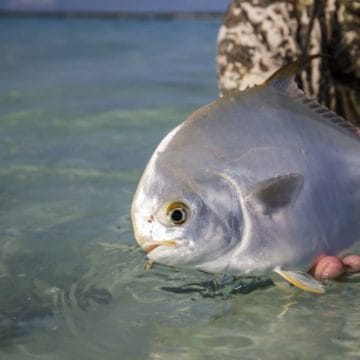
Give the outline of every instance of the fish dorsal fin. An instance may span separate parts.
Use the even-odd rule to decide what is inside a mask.
[[[304,65],[304,60],[299,59],[284,66],[279,69],[272,75],[270,77],[265,83],[266,85],[275,89],[280,92],[288,95],[291,97],[296,97],[303,93],[302,92],[295,81],[295,77],[296,75]]]
[[[316,115],[318,115],[313,118],[321,120],[331,126],[336,128],[342,132],[356,137],[360,142],[359,130],[348,121],[343,118],[323,105],[305,95],[301,89],[300,90],[295,81],[295,77],[305,66],[308,63],[314,59],[320,57],[325,57],[322,55],[313,55],[307,57],[301,58],[284,66],[275,72],[265,83],[268,86],[283,94],[288,96],[301,103]]]
[[[303,94],[296,100],[301,102],[305,106],[320,117],[323,122],[349,135],[349,134],[356,138],[356,139],[360,141],[359,130],[354,125],[325,106],[313,99],[304,94]]]
[[[328,57],[320,54],[316,54],[314,55],[304,56],[294,61],[290,62],[276,71],[266,80],[265,84],[281,92],[290,96],[296,96],[304,93],[299,89],[294,77],[301,72],[305,67],[308,64],[314,59],[321,57]]]
[[[273,271],[281,276],[290,283],[295,286],[305,291],[310,292],[317,294],[322,294],[326,292],[322,284],[318,281],[305,272],[295,271],[286,271],[277,266]]]
[[[277,211],[292,205],[298,196],[302,188],[304,181],[304,177],[299,174],[287,174],[268,179],[258,184],[257,184],[255,188],[251,193],[247,195],[247,201],[251,203],[252,207],[256,210],[258,210],[265,215],[270,215]]]

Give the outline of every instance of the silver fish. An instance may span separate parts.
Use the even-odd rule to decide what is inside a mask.
[[[295,62],[279,70],[262,85],[230,94],[199,109],[166,136],[154,152],[141,178],[133,200],[131,214],[136,239],[152,262],[174,266],[190,267],[212,273],[268,275],[277,273],[295,286],[314,293],[324,293],[323,285],[306,273],[320,254],[337,255],[360,239],[360,137],[354,134],[355,129],[345,120],[307,96],[297,86],[293,78],[300,62]]]

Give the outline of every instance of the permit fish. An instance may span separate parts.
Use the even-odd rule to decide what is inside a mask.
[[[141,177],[131,205],[131,216],[135,237],[139,245],[145,250],[149,261],[166,265],[194,268],[211,273],[225,273],[231,275],[279,275],[288,282],[303,290],[319,294],[325,292],[322,284],[306,273],[321,254],[338,255],[360,239],[360,138],[350,123],[304,94],[296,85],[295,76],[302,61],[297,61],[279,70],[262,85],[231,93],[197,110],[165,137],[154,152]]]

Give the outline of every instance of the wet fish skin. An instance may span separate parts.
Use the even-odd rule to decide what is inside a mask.
[[[326,108],[309,99],[298,90],[294,81],[294,74],[288,68],[280,71],[263,85],[224,97],[198,110],[164,138],[153,155],[139,183],[132,205],[132,218],[136,239],[141,246],[148,242],[174,241],[176,246],[158,246],[147,255],[152,261],[168,265],[192,267],[215,273],[242,274],[267,274],[278,268],[289,270],[308,270],[319,254],[338,254],[360,240],[360,138],[351,133],[344,121]],[[190,212],[189,219],[181,226],[172,225],[164,212],[164,204],[180,200],[188,205]]]

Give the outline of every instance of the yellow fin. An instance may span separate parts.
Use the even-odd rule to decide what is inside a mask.
[[[321,294],[325,293],[325,290],[321,283],[312,277],[308,274],[304,272],[294,271],[288,271],[282,270],[279,266],[273,270],[281,276],[290,283],[295,286],[305,291],[310,292],[317,294]]]
[[[293,295],[295,292],[295,288],[287,281],[273,281],[274,285],[280,290],[288,294],[289,295]]]

